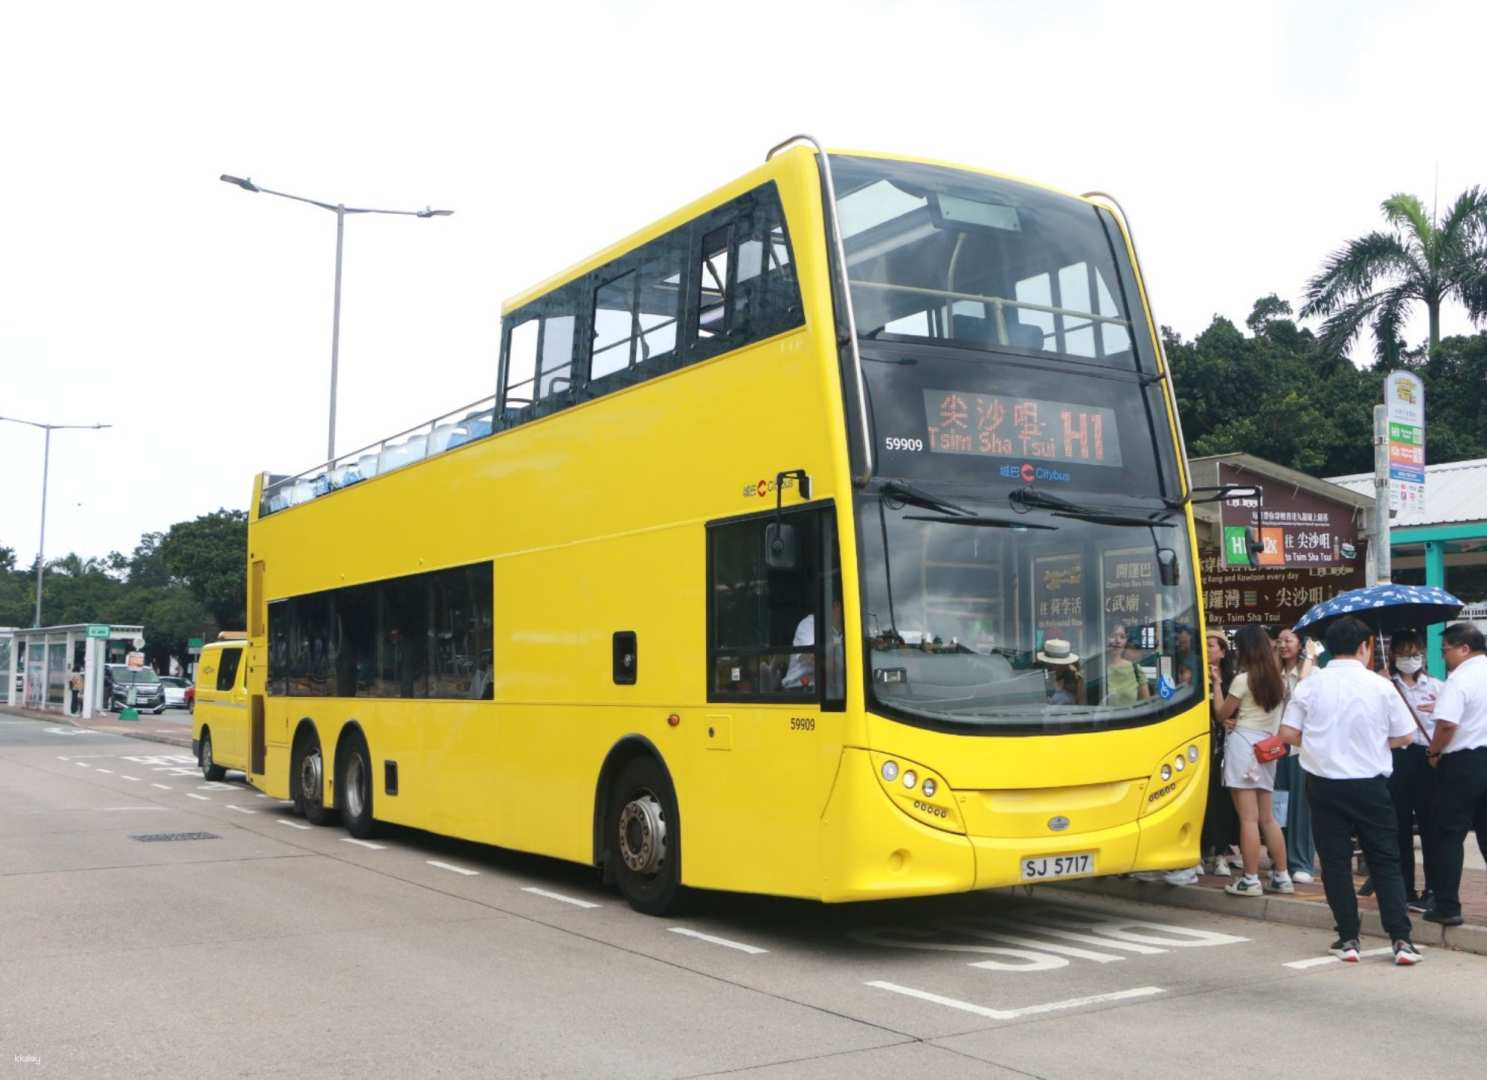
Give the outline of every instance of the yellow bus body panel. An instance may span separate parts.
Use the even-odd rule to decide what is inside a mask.
[[[597,786],[605,758],[622,739],[645,740],[660,755],[677,791],[685,885],[840,901],[949,892],[1016,883],[1021,857],[1095,850],[1100,873],[1194,864],[1206,786],[1208,712],[1204,703],[1157,724],[1086,735],[1011,737],[955,735],[913,727],[865,712],[858,589],[845,588],[846,710],[796,704],[727,704],[707,701],[706,522],[775,507],[757,488],[782,469],[805,468],[814,480],[813,499],[834,502],[843,581],[858,581],[841,371],[834,336],[819,180],[814,154],[798,147],[507,303],[507,311],[769,179],[777,182],[791,237],[807,325],[516,427],[268,516],[260,516],[261,476],[250,512],[248,695],[262,696],[265,718],[264,770],[249,779],[269,795],[288,798],[291,743],[301,724],[313,724],[326,757],[326,802],[335,803],[336,747],[351,724],[362,731],[372,758],[374,815],[381,820],[579,862],[593,861]],[[494,562],[493,701],[266,696],[266,606],[275,599],[481,561]],[[944,781],[935,800],[906,798],[879,780],[883,756],[898,756]],[[624,630],[638,635],[638,682],[615,686],[611,673],[611,634]],[[1157,772],[1190,745],[1202,751],[1181,784],[1158,796]],[[398,793],[386,795],[382,780],[388,760],[398,765]],[[1071,819],[1065,832],[1048,831],[1055,815]]]

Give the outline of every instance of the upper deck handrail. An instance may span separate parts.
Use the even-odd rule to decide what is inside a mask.
[[[487,396],[439,414],[430,419],[290,476],[279,478],[264,486],[260,503],[260,517],[277,512],[354,483],[370,479],[394,468],[433,456],[493,432],[496,425],[494,394]],[[475,436],[466,430],[459,442],[430,450],[426,442],[413,453],[410,438],[420,435],[431,437],[444,425],[452,427],[479,417],[484,406],[490,406],[490,429]],[[383,469],[382,455],[401,446],[411,449],[406,460],[396,460],[389,469]],[[361,475],[361,462],[372,453],[378,454],[375,470],[369,475]],[[302,483],[311,487],[307,499],[292,499]],[[349,469],[357,470],[353,477],[343,472]]]

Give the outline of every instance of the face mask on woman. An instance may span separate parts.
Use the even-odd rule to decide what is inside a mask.
[[[1396,659],[1396,665],[1398,669],[1402,674],[1413,675],[1419,672],[1423,666],[1423,659],[1419,656],[1407,656]]]

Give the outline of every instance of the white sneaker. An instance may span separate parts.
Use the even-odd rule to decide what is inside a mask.
[[[1264,889],[1258,878],[1250,879],[1242,877],[1225,886],[1225,892],[1231,895],[1245,897],[1263,897]]]
[[[1269,883],[1267,887],[1267,891],[1283,894],[1294,894],[1295,890],[1292,880],[1289,876],[1281,877],[1272,873]]]
[[[1302,870],[1291,873],[1291,880],[1296,883],[1301,884],[1312,884],[1315,880],[1313,875],[1307,871]]]
[[[1217,856],[1214,862],[1214,868],[1213,872],[1215,876],[1232,876],[1233,871],[1228,860],[1225,856]]]

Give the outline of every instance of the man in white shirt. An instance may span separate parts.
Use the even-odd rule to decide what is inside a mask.
[[[1330,951],[1345,962],[1358,961],[1360,922],[1351,871],[1352,835],[1357,835],[1373,875],[1382,923],[1392,939],[1396,965],[1409,966],[1423,959],[1411,942],[1411,927],[1400,868],[1396,816],[1387,783],[1393,767],[1391,748],[1409,744],[1415,725],[1402,699],[1388,680],[1371,672],[1375,644],[1369,626],[1351,616],[1337,620],[1326,631],[1325,642],[1332,659],[1329,665],[1298,684],[1285,711],[1279,734],[1287,742],[1300,747],[1300,764],[1307,774],[1306,789],[1312,808],[1312,830],[1322,869],[1324,889],[1339,936]]]
[[[832,635],[826,658],[827,674],[827,699],[840,701],[844,691],[843,616],[842,602],[839,593],[834,592],[832,606]],[[803,689],[813,686],[815,671],[815,654],[811,652],[792,653],[782,684],[781,689]],[[805,616],[798,625],[793,640],[793,646],[806,647],[815,645],[815,613]]]
[[[1449,674],[1434,711],[1435,727],[1428,751],[1428,762],[1437,768],[1438,795],[1436,831],[1436,857],[1427,870],[1436,899],[1423,918],[1449,927],[1462,924],[1459,893],[1466,833],[1475,828],[1478,845],[1487,855],[1487,654],[1487,644],[1480,630],[1470,623],[1456,623],[1442,633],[1442,651]]]
[[[1410,910],[1423,912],[1430,909],[1432,897],[1429,874],[1435,855],[1435,825],[1436,773],[1427,763],[1427,750],[1434,726],[1434,709],[1444,684],[1424,671],[1424,635],[1416,630],[1400,630],[1390,637],[1390,657],[1394,683],[1412,714],[1416,724],[1411,744],[1393,750],[1393,772],[1388,783],[1396,811],[1402,873]],[[1412,839],[1417,820],[1426,867],[1424,889],[1415,893],[1416,875],[1415,853]]]

